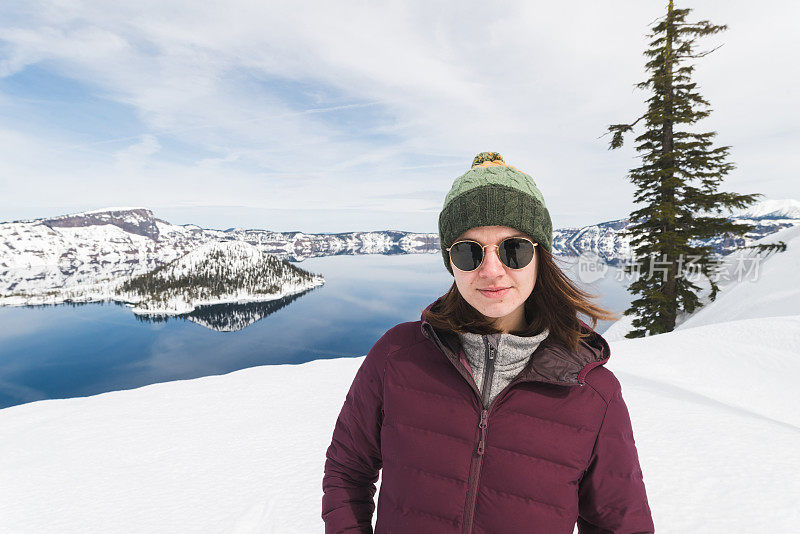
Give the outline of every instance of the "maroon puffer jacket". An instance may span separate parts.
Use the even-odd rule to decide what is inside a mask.
[[[402,323],[389,330],[371,349],[357,373],[340,412],[327,453],[323,483],[322,515],[327,533],[372,532],[373,497],[379,470],[383,468],[375,533],[516,533],[571,534],[577,521],[580,533],[652,533],[654,529],[629,417],[617,378],[603,366],[611,354],[607,343],[596,331],[573,353],[549,336],[539,345],[524,370],[485,409],[456,335],[435,330],[426,320]]]

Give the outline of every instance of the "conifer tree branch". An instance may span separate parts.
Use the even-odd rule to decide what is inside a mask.
[[[624,132],[631,131],[638,122],[647,116],[647,113],[638,118],[633,122],[629,124],[622,124],[610,125],[607,132],[597,138],[599,139],[610,133],[614,134],[610,143],[609,150],[619,148],[623,143],[623,136]]]
[[[701,58],[717,50],[722,47],[724,43],[716,47],[711,50],[703,52],[698,54],[694,54],[676,55],[674,59],[693,58]]]

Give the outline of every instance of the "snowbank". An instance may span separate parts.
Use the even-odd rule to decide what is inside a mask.
[[[320,505],[324,457],[342,401],[362,358],[313,361],[302,365],[261,366],[219,376],[158,384],[83,398],[41,401],[0,410],[0,521],[3,531],[48,533],[123,532],[255,532],[298,533],[321,532]],[[754,319],[714,325],[649,338],[612,342],[609,366],[620,379],[633,422],[640,459],[658,532],[791,532],[796,528],[800,461],[800,423],[796,410],[800,397],[793,381],[800,365],[800,316],[771,319]]]
[[[800,402],[800,392],[794,383],[800,354],[800,315],[780,319],[754,319],[713,325],[641,339],[612,342],[610,366],[620,380],[630,414],[657,533],[786,533],[796,531],[798,518],[800,429],[796,408]]]
[[[0,532],[68,533],[111,532],[305,533],[321,531],[321,482],[324,458],[338,412],[350,382],[362,358],[322,360],[300,365],[259,366],[225,375],[165,383],[82,398],[41,401],[0,410]]]

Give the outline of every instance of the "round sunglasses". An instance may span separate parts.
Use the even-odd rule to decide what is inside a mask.
[[[468,272],[473,271],[480,267],[485,256],[485,248],[497,246],[500,260],[506,267],[516,270],[526,268],[533,259],[535,248],[538,244],[524,237],[509,237],[494,245],[484,245],[472,240],[464,240],[458,241],[446,249],[454,266],[462,271]]]

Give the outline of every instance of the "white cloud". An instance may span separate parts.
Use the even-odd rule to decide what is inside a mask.
[[[76,193],[62,187],[66,177],[80,176],[82,200],[96,204],[172,205],[189,202],[276,208],[302,204],[305,208],[362,207],[402,211],[431,209],[431,199],[413,195],[418,191],[447,191],[453,178],[467,169],[473,155],[480,150],[499,150],[510,163],[532,175],[544,193],[557,226],[620,217],[630,212],[632,187],[624,177],[636,162],[632,148],[607,152],[608,137],[600,139],[608,124],[634,119],[644,110],[646,94],[632,87],[647,76],[643,71],[647,24],[660,15],[664,6],[632,1],[563,3],[511,2],[488,8],[485,3],[254,1],[223,2],[151,1],[124,3],[62,1],[34,2],[0,29],[4,60],[0,61],[0,76],[9,76],[34,63],[83,83],[95,94],[130,107],[144,130],[131,138],[75,143],[69,131],[11,133],[37,155],[27,159],[0,145],[0,171],[27,176],[47,194],[73,204]],[[797,44],[792,22],[800,12],[797,4],[785,1],[769,10],[742,0],[723,3],[697,0],[690,18],[730,24],[730,30],[707,40],[703,50],[724,42],[726,46],[698,62],[696,77],[715,110],[702,129],[719,129],[721,143],[734,144],[732,159],[738,166],[725,187],[738,192],[764,191],[771,197],[800,197],[795,178],[798,110],[791,90],[800,78],[792,53]],[[40,202],[29,183],[6,180],[3,206]],[[13,105],[13,97],[5,96],[3,106]]]
[[[117,167],[122,174],[141,173],[152,155],[157,153],[162,148],[156,137],[148,134],[142,136],[141,141],[137,143],[116,152],[114,155]]]

